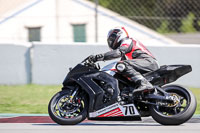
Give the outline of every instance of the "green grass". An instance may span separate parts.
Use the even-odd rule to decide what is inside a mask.
[[[56,92],[60,91],[61,86],[57,86],[31,85],[19,85],[15,86],[0,86],[0,113],[15,113],[34,114],[46,114],[48,113],[47,108],[48,108],[48,104],[51,98]],[[200,89],[191,88],[192,91],[195,95],[196,96],[198,105],[197,106],[196,114],[200,114]]]
[[[200,114],[200,88],[190,88],[191,92],[192,91],[195,96],[197,100],[197,108],[195,114]]]
[[[46,114],[48,113],[47,109],[48,107],[48,103],[53,95],[57,92],[60,91],[61,86],[52,86],[34,85],[19,85],[15,86],[0,86],[0,113],[25,113],[38,114],[43,113],[41,114]]]

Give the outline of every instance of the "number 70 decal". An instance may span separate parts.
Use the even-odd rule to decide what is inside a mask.
[[[134,107],[132,106],[123,106],[125,109],[125,115],[131,114],[129,115],[131,115],[135,114]]]
[[[139,115],[138,111],[135,107],[134,104],[127,104],[129,105],[122,106],[120,107],[124,115],[127,116]]]

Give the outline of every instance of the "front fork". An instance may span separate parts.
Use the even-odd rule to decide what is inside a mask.
[[[65,106],[68,102],[68,104],[73,104],[74,98],[78,95],[79,91],[79,86],[64,86],[62,89],[62,90],[69,89],[71,93],[70,97],[69,95],[67,102],[63,105]]]
[[[72,93],[70,97],[70,100],[74,100],[73,99],[78,93],[79,88],[80,87],[76,86]]]

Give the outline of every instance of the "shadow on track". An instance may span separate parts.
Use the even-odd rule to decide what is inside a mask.
[[[162,125],[155,123],[130,123],[132,124],[128,123],[115,123],[117,124],[113,123],[98,123],[94,122],[96,123],[86,122],[88,123],[81,123],[76,125],[62,125],[64,126],[162,126]],[[39,124],[33,124],[31,125],[40,126],[63,126],[61,125],[59,125],[55,123],[43,123]]]

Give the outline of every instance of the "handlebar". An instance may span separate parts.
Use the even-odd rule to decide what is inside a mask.
[[[91,60],[89,60],[89,57],[91,56],[89,56],[81,62],[83,65],[94,68],[94,69],[98,69],[99,70],[100,69],[100,65],[97,63],[98,64],[94,64],[96,63]]]
[[[82,63],[84,63],[88,61],[89,57],[89,56],[81,62]]]

